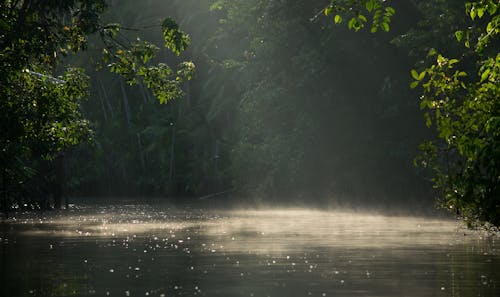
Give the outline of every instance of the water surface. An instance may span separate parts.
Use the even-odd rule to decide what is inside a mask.
[[[129,206],[75,207],[66,212],[39,214],[22,214],[0,225],[0,296],[225,296],[229,297],[246,296],[457,296],[500,296],[500,260],[497,238],[468,231],[455,221],[429,218],[389,216],[344,212],[291,209],[282,210],[208,211],[170,208],[162,206],[127,205]]]

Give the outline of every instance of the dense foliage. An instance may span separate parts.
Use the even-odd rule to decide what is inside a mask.
[[[22,190],[29,190],[23,184],[36,173],[33,165],[43,159],[48,160],[52,159],[67,146],[77,143],[89,134],[88,125],[79,112],[78,100],[86,95],[86,84],[85,77],[81,71],[69,69],[63,77],[53,79],[51,71],[54,67],[60,55],[65,54],[68,50],[77,51],[86,46],[84,36],[95,31],[94,18],[103,8],[103,1],[88,1],[84,3],[69,1],[64,4],[51,2],[29,1],[2,1],[0,8],[2,33],[0,37],[0,65],[1,128],[2,197],[2,204],[6,207],[11,203],[7,200],[23,194]],[[71,15],[70,10],[77,5],[79,10],[73,14],[73,20],[63,24],[62,19]]]
[[[463,216],[469,225],[480,225],[500,227],[500,53],[498,49],[498,35],[500,31],[500,5],[494,1],[469,2],[465,6],[465,12],[472,22],[468,29],[456,31],[455,35],[458,42],[464,42],[459,59],[447,58],[432,49],[428,56],[435,59],[435,63],[426,67],[422,72],[412,71],[412,75],[415,80],[411,87],[422,85],[421,107],[426,110],[427,125],[436,127],[440,140],[425,143],[421,146],[423,154],[420,160],[424,166],[430,166],[435,173],[434,184],[440,191],[439,199],[443,206],[454,211]]]
[[[412,88],[422,85],[423,91],[420,107],[426,111],[425,116],[428,127],[435,126],[439,140],[425,142],[420,146],[422,153],[417,160],[422,166],[432,168],[434,185],[439,191],[438,200],[442,206],[462,216],[470,226],[479,225],[498,228],[500,224],[500,137],[500,117],[499,70],[500,54],[498,50],[498,37],[500,23],[499,6],[497,1],[484,0],[473,2],[449,3],[445,1],[426,1],[419,6],[424,9],[433,8],[433,12],[426,14],[416,29],[409,33],[411,41],[404,41],[414,49],[427,47],[429,63],[422,61],[421,71],[412,70]],[[459,43],[463,43],[463,47],[451,48],[441,42],[433,42],[432,34],[437,33],[441,36],[454,36]],[[332,1],[332,5],[324,10],[327,15],[334,11],[341,13],[355,6],[349,1]],[[358,10],[358,17],[354,16],[349,24],[350,29],[359,30],[367,20]],[[383,4],[376,1],[369,0],[356,2],[369,12]],[[446,20],[439,25],[435,26],[436,15]],[[391,13],[386,20],[388,24],[394,10],[386,6],[385,11]],[[434,30],[431,34],[424,32],[425,27]],[[374,21],[378,19],[379,12],[373,12]],[[459,58],[446,58],[443,54],[454,55]],[[376,32],[377,25],[375,21],[371,31]],[[335,17],[335,23],[339,23],[340,15]],[[360,24],[355,27],[351,23]]]
[[[0,2],[0,28],[0,86],[1,128],[2,205],[6,208],[17,205],[48,207],[47,196],[52,193],[56,207],[60,207],[62,175],[61,161],[65,150],[91,137],[89,125],[80,112],[79,101],[88,95],[88,80],[83,71],[61,64],[62,57],[88,48],[88,39],[91,34],[99,33],[105,56],[111,70],[126,77],[129,83],[137,82],[138,77],[148,85],[162,102],[180,96],[180,85],[185,78],[189,78],[194,67],[192,63],[183,63],[175,73],[165,64],[149,65],[148,61],[154,57],[156,46],[142,41],[125,44],[116,37],[121,27],[116,24],[103,25],[99,19],[106,7],[104,0],[81,1],[7,1]],[[166,46],[178,54],[188,46],[189,41],[173,22],[167,19],[162,25]],[[63,74],[56,78],[56,73]]]

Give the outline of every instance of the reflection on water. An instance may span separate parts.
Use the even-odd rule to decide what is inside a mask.
[[[78,208],[58,214],[22,216],[0,225],[0,296],[256,296],[500,296],[500,257],[495,239],[465,230],[453,221],[424,218],[402,217],[302,210],[244,211],[202,211],[131,205],[118,207]]]

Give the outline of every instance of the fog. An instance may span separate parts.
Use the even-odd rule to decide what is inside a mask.
[[[79,147],[67,153],[65,166],[69,179],[68,195],[75,197],[143,197],[147,199],[161,197],[169,201],[181,201],[203,197],[228,199],[233,201],[293,205],[346,205],[357,208],[432,209],[435,203],[428,172],[413,165],[419,143],[432,133],[425,128],[423,116],[418,107],[418,95],[410,90],[408,70],[414,61],[403,47],[395,47],[390,41],[406,30],[414,18],[410,5],[400,5],[401,15],[395,18],[395,30],[385,34],[354,33],[341,26],[335,26],[326,18],[311,19],[323,5],[322,1],[281,3],[273,2],[239,2],[220,9],[206,1],[149,1],[141,5],[141,14],[136,14],[138,3],[131,1],[112,2],[104,19],[123,22],[124,27],[142,29],[122,32],[124,40],[132,40],[137,36],[161,44],[161,34],[151,28],[163,17],[172,16],[190,37],[191,45],[183,55],[177,57],[162,49],[157,60],[173,66],[184,60],[192,60],[197,68],[195,77],[183,86],[185,96],[159,106],[151,92],[140,86],[124,88],[118,77],[100,71],[92,78],[91,99],[83,105],[84,113],[95,125],[95,145]]]
[[[362,213],[327,211],[313,211],[304,209],[242,210],[215,210],[169,207],[165,205],[129,205],[125,206],[72,207],[70,211],[58,214],[50,213],[36,218],[21,214],[9,221],[9,227],[2,230],[2,296],[66,296],[167,296],[172,295],[197,296],[324,296],[368,294],[372,296],[423,296],[432,295],[461,296],[466,295],[497,296],[499,275],[496,268],[499,263],[496,238],[466,229],[455,220],[376,215]]]

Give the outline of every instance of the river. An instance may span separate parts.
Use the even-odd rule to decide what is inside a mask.
[[[500,296],[500,256],[497,237],[467,230],[455,220],[349,212],[296,209],[250,210],[201,210],[190,207],[178,208],[159,205],[122,205],[118,206],[74,206],[68,211],[41,213],[21,213],[0,224],[0,293],[2,297],[31,296],[188,296],[266,297],[313,296]]]

